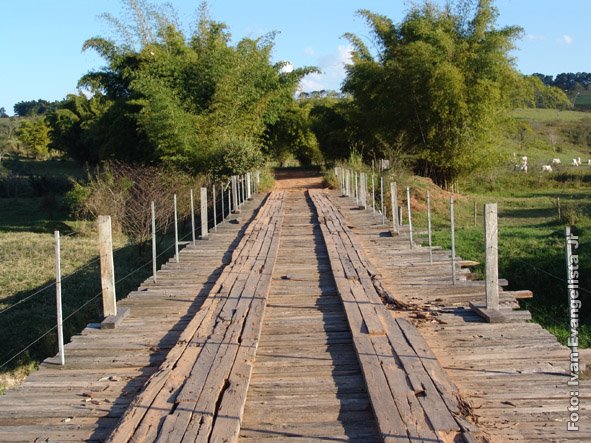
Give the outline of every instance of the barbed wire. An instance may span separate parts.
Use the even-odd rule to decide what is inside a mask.
[[[8,364],[24,353],[48,335],[57,329],[58,325],[54,325],[41,335],[24,347],[22,349],[0,365],[0,369],[4,368]],[[57,284],[53,282],[14,304],[0,311],[1,314],[30,299],[46,290],[51,288]],[[83,309],[102,295],[102,290],[85,302],[62,320],[62,325]],[[115,283],[119,284],[152,263],[152,259],[139,266],[124,276],[118,279]],[[99,261],[100,257],[97,258],[78,269],[73,273],[68,275],[61,280],[62,282]],[[172,244],[157,255],[156,259],[160,258],[169,251],[176,247],[176,243],[174,241]],[[192,228],[188,233],[181,237],[180,242],[187,239],[194,233]],[[211,219],[208,216],[208,227],[211,221],[216,225],[218,224],[212,215]],[[201,227],[196,227],[195,232],[201,234],[202,230]],[[116,249],[116,251],[122,250],[126,246]],[[232,213],[228,207],[228,216]],[[222,218],[221,223],[228,218]],[[240,203],[246,203],[246,200]],[[66,235],[71,235],[74,233],[70,233]]]
[[[28,301],[34,297],[53,287],[57,284],[53,281],[40,289],[0,311],[0,315]],[[62,277],[61,282],[64,282],[88,268],[96,264],[100,261],[100,257],[97,256],[95,259],[78,268],[68,275]],[[160,253],[156,258],[159,258],[175,246],[173,244]],[[143,265],[138,269],[131,271],[134,273],[151,263],[151,259],[150,262]],[[208,224],[213,224],[214,220],[213,215],[210,219],[208,216]],[[68,234],[60,235],[62,237],[70,236],[77,233],[75,231]],[[195,230],[196,233],[201,234],[201,227],[197,227]],[[192,234],[189,231],[189,234],[185,235],[181,240],[184,240]],[[113,252],[117,252],[128,246],[122,246]],[[220,222],[215,221],[216,226],[225,220],[225,218]]]

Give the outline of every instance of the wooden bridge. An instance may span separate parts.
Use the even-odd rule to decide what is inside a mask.
[[[426,248],[410,247],[406,231],[393,238],[377,217],[356,208],[350,199],[319,188],[319,180],[280,180],[276,192],[256,196],[206,240],[182,249],[179,263],[170,261],[158,273],[157,284],[150,279],[120,303],[131,311],[117,329],[105,330],[92,323],[66,345],[66,365],[62,367],[51,357],[20,386],[0,397],[0,441],[135,441],[312,441],[465,442],[482,441],[585,441],[591,439],[591,383],[581,381],[579,432],[567,432],[569,397],[569,351],[538,325],[529,322],[486,324],[468,308],[468,302],[485,297],[480,282],[451,283],[448,251],[437,250],[431,265]],[[513,292],[501,293],[502,303],[516,305]]]

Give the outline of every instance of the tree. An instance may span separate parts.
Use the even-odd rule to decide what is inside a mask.
[[[310,120],[308,114],[309,110],[296,105],[288,109],[267,129],[267,137],[268,153],[274,158],[282,164],[293,155],[301,164],[306,166],[321,163],[322,157],[315,134],[310,127]]]
[[[0,118],[9,118],[8,114],[7,113],[5,108],[4,107],[0,107]]]
[[[571,101],[565,93],[565,92],[556,86],[546,85],[540,77],[536,75],[524,77],[524,82],[522,90],[527,98],[524,104],[530,107],[552,109],[561,109],[559,110],[571,109],[573,105]]]
[[[351,112],[351,101],[347,97],[328,94],[327,96],[316,98],[307,98],[303,101],[303,105],[310,107],[309,114],[310,128],[314,133],[321,151],[324,157],[329,160],[345,160],[349,158],[351,153],[352,140],[360,137],[351,137],[354,130]]]
[[[481,0],[477,2],[462,2],[455,12],[450,5],[441,8],[429,2],[413,7],[401,23],[396,26],[389,18],[364,10],[358,12],[371,27],[377,53],[373,54],[359,37],[347,35],[354,48],[353,63],[348,66],[344,90],[353,96],[353,108],[361,127],[369,137],[362,141],[366,145],[401,146],[405,152],[413,156],[416,171],[431,178],[440,185],[451,187],[460,179],[495,158],[494,142],[500,122],[511,103],[511,93],[519,77],[508,54],[521,31],[518,27],[495,28],[497,13],[490,0]]]
[[[46,124],[44,118],[36,118],[22,121],[17,131],[17,136],[20,142],[28,148],[36,158],[42,159],[47,157],[50,140],[49,135],[49,128]]]
[[[26,101],[21,101],[15,104],[13,108],[16,115],[21,117],[34,116],[44,115],[49,112],[56,109],[58,105],[58,102],[50,102],[46,100],[42,99]]]
[[[93,123],[94,128],[104,128],[103,132],[94,129],[95,150],[98,159],[113,158],[139,162],[164,162],[195,171],[206,169],[216,152],[229,140],[246,140],[259,147],[264,144],[267,127],[277,121],[284,110],[293,104],[295,91],[301,78],[314,69],[310,68],[297,69],[289,73],[281,72],[282,64],[272,64],[270,60],[275,33],[254,39],[246,38],[233,45],[225,25],[209,19],[206,4],[202,4],[200,18],[192,35],[188,37],[178,30],[173,18],[144,1],[127,0],[126,3],[134,19],[125,24],[109,16],[124,38],[122,43],[98,37],[85,41],[84,49],[95,49],[107,62],[107,69],[87,74],[78,84],[104,97],[109,103],[104,115]],[[126,144],[119,143],[120,133],[125,134]]]

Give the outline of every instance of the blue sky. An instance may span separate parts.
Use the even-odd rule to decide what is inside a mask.
[[[120,0],[10,0],[3,2],[0,18],[0,107],[4,107],[11,115],[14,103],[23,100],[45,99],[57,100],[76,90],[77,80],[88,71],[101,67],[104,62],[93,52],[81,52],[82,43],[88,38],[96,35],[110,36],[113,30],[97,16],[106,11],[121,18],[123,12]],[[412,1],[406,0],[209,0],[211,18],[227,23],[235,40],[246,36],[255,37],[274,30],[280,32],[276,39],[274,60],[289,60],[294,66],[313,65],[320,67],[324,74],[310,76],[303,81],[302,90],[338,89],[344,76],[343,64],[348,60],[348,42],[341,36],[346,32],[352,32],[367,39],[370,32],[363,21],[354,14],[357,9],[365,8],[388,16],[396,22],[400,22]],[[525,29],[515,54],[518,69],[525,74],[536,72],[554,75],[563,72],[591,71],[591,29],[589,25],[589,0],[571,0],[560,2],[553,0],[497,0],[496,5],[500,13],[498,25],[519,25]],[[188,29],[195,21],[199,0],[171,0],[183,24]],[[154,3],[165,3],[161,0],[153,0]]]

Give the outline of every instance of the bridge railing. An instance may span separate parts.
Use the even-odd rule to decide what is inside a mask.
[[[4,361],[0,361],[0,369],[6,367],[50,334],[57,333],[58,353],[60,364],[65,365],[63,324],[101,297],[103,315],[102,328],[114,328],[130,313],[127,308],[117,309],[116,286],[151,264],[153,282],[157,281],[158,263],[174,249],[174,261],[180,262],[180,248],[191,244],[195,246],[199,240],[208,238],[211,231],[216,232],[218,227],[233,213],[239,213],[243,205],[259,192],[261,180],[260,171],[256,170],[240,175],[233,176],[227,181],[212,180],[208,187],[201,187],[199,191],[199,210],[195,212],[195,198],[192,188],[190,192],[190,215],[187,220],[179,220],[177,208],[177,194],[173,195],[174,229],[174,243],[159,250],[158,236],[167,235],[169,228],[164,228],[166,232],[158,229],[157,217],[158,207],[152,201],[150,211],[151,246],[152,252],[151,260],[137,267],[123,277],[116,279],[115,272],[111,224],[111,218],[108,214],[97,217],[99,253],[98,257],[62,278],[62,245],[60,231],[54,231],[55,271],[55,280],[42,288],[0,311],[0,315],[10,311],[17,306],[48,294],[48,291],[55,290],[56,304],[56,322],[54,326],[43,332],[25,346],[14,350],[13,354]],[[100,262],[100,274],[101,290],[74,310],[64,317],[62,303],[62,282],[77,274],[86,272]],[[184,225],[190,223],[190,230],[181,236],[179,232],[179,221]]]

